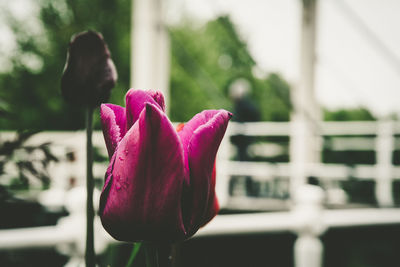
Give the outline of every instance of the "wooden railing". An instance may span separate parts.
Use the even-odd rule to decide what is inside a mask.
[[[396,150],[400,150],[400,123],[396,121],[372,122],[356,121],[352,122],[323,122],[318,125],[319,132],[322,140],[321,152],[329,137],[330,148],[334,151],[354,150],[359,151],[373,151],[375,160],[372,164],[358,163],[351,163],[345,164],[316,162],[310,163],[304,163],[308,177],[316,177],[323,184],[328,184],[333,181],[344,181],[350,178],[354,180],[369,180],[375,182],[375,197],[378,205],[384,207],[394,207],[393,182],[400,179],[400,165],[394,165],[393,157]],[[226,137],[221,145],[218,157],[218,178],[217,187],[222,206],[229,204],[231,197],[227,190],[229,181],[232,176],[249,176],[257,180],[286,179],[289,183],[292,172],[290,159],[295,151],[285,148],[289,161],[285,162],[243,162],[231,160],[235,149],[229,141],[229,136],[240,134],[257,137],[287,137],[288,142],[286,146],[290,146],[290,132],[292,125],[288,122],[260,122],[256,123],[231,123],[228,128]]]
[[[399,150],[400,122],[386,121],[384,122],[324,122],[319,124],[319,130],[322,138],[332,137],[329,144],[333,150],[342,151],[346,150],[375,151],[375,161],[371,164],[355,164],[311,163],[306,166],[307,174],[320,180],[322,184],[332,181],[342,181],[350,178],[358,180],[375,180],[375,196],[380,207],[375,207],[339,210],[325,210],[326,192],[318,186],[305,184],[299,187],[295,194],[288,194],[286,210],[265,213],[247,214],[219,215],[210,223],[196,234],[193,238],[205,238],[222,235],[235,235],[290,231],[299,235],[294,247],[295,265],[299,267],[305,266],[312,267],[322,266],[323,246],[319,238],[328,228],[351,226],[400,224],[400,209],[395,207],[393,194],[400,194],[400,192],[393,192],[393,181],[400,179],[400,167],[393,164],[394,151]],[[52,178],[52,186],[50,191],[41,193],[39,200],[48,207],[67,206],[71,215],[62,219],[55,227],[42,227],[7,230],[0,230],[0,249],[11,249],[63,245],[63,252],[71,256],[71,262],[82,260],[84,239],[84,234],[76,231],[77,225],[84,222],[84,212],[79,208],[84,206],[84,190],[79,191],[79,186],[84,185],[85,169],[84,132],[43,132],[31,138],[30,143],[52,142],[52,151],[62,160],[49,166],[49,171]],[[284,145],[284,149],[276,149],[280,153],[288,153],[287,147],[290,143],[290,123],[260,122],[256,123],[230,124],[219,151],[217,161],[217,192],[222,208],[243,208],[243,205],[252,206],[259,198],[232,195],[228,188],[232,176],[247,176],[259,181],[283,180],[289,183],[291,172],[290,154],[288,162],[241,162],[233,160],[236,151],[229,140],[231,136],[238,134],[269,137],[274,136],[287,137],[288,143]],[[97,252],[101,253],[107,245],[112,242],[96,220]],[[93,142],[100,154],[107,155],[101,132],[95,132]],[[102,179],[108,162],[96,162],[94,171],[96,178]],[[254,151],[262,152],[270,146],[260,143]],[[13,133],[0,133],[2,139],[12,138]],[[75,189],[70,190],[71,179],[75,179]],[[66,153],[75,155],[67,157]]]

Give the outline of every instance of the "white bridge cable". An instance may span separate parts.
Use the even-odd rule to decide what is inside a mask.
[[[342,12],[353,24],[358,30],[381,55],[391,66],[400,76],[400,59],[389,47],[374,31],[370,29],[370,28],[364,21],[345,1],[341,0],[334,0],[329,2],[333,2]]]

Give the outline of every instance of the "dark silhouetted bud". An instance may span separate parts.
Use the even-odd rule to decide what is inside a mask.
[[[75,35],[70,42],[67,56],[67,60],[61,82],[61,91],[63,96],[67,102],[78,105],[95,107],[108,100],[112,89],[116,83],[117,77],[117,73],[113,62],[111,59],[109,50],[101,34],[91,31],[87,31]]]

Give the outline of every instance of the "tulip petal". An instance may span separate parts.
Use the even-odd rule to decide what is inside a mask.
[[[124,241],[137,241],[142,240],[151,241],[164,240],[176,240],[181,239],[186,235],[182,220],[181,203],[182,186],[184,177],[184,164],[183,149],[178,136],[173,126],[164,113],[157,105],[147,103],[140,114],[138,119],[120,142],[114,155],[115,159],[109,175],[107,188],[102,192],[103,204],[101,211],[101,217],[104,228],[116,239]]]
[[[210,192],[209,201],[206,209],[206,213],[201,222],[200,220],[200,227],[204,226],[216,216],[219,210],[219,204],[218,199],[216,195],[215,189],[216,183],[216,165],[214,162],[214,168],[213,168],[211,181],[210,188],[213,188]]]
[[[214,115],[219,114],[217,113],[221,111],[215,110],[207,110],[197,114],[188,122],[180,127],[178,133],[179,136],[183,146],[185,154],[185,158],[186,168],[188,172],[189,170],[188,153],[188,149],[189,143],[192,137],[194,132],[200,127],[205,124],[211,119],[212,119]]]
[[[183,212],[190,215],[190,220],[184,219],[187,224],[185,228],[189,231],[188,235],[192,235],[197,231],[199,227],[205,224],[215,216],[218,210],[218,203],[215,199],[215,172],[213,176],[214,163],[219,145],[224,135],[229,120],[232,114],[224,110],[208,110],[198,114],[187,123],[179,133],[185,154],[185,159],[186,167],[190,173],[189,189],[185,196],[190,199],[184,200],[191,203],[191,208],[185,207],[186,209],[190,209],[190,212]]]
[[[126,133],[126,121],[125,108],[117,105],[109,104],[102,104],[100,108],[100,112],[104,137],[108,153],[110,158],[113,154],[118,144]]]
[[[111,158],[110,163],[106,171],[105,177],[105,181],[103,186],[102,193],[100,197],[100,203],[99,207],[100,211],[103,211],[106,203],[109,192],[110,187],[111,183],[110,182],[112,179],[112,173],[114,166],[116,153],[114,153]]]
[[[150,103],[156,106],[164,112],[165,110],[165,104],[163,94],[157,91],[147,90],[149,91],[130,89],[126,95],[126,107],[127,125],[128,129],[136,122],[139,116],[146,104],[146,103]]]
[[[147,90],[149,91],[146,91],[157,103],[160,107],[163,112],[165,112],[165,102],[164,95],[159,91],[151,90]]]

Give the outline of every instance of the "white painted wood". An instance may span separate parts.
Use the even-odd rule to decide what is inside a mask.
[[[168,107],[169,95],[169,80],[170,58],[170,49],[168,33],[164,23],[164,10],[163,1],[159,0],[132,0],[132,12],[131,53],[131,87],[137,89],[152,89],[161,91],[164,95],[166,102],[166,107]]]
[[[379,205],[382,206],[387,206],[389,207],[394,205],[393,195],[392,190],[392,154],[394,146],[393,125],[391,121],[383,121],[379,123],[378,131],[378,135],[376,139],[376,176],[375,174],[376,180],[375,194]]]

